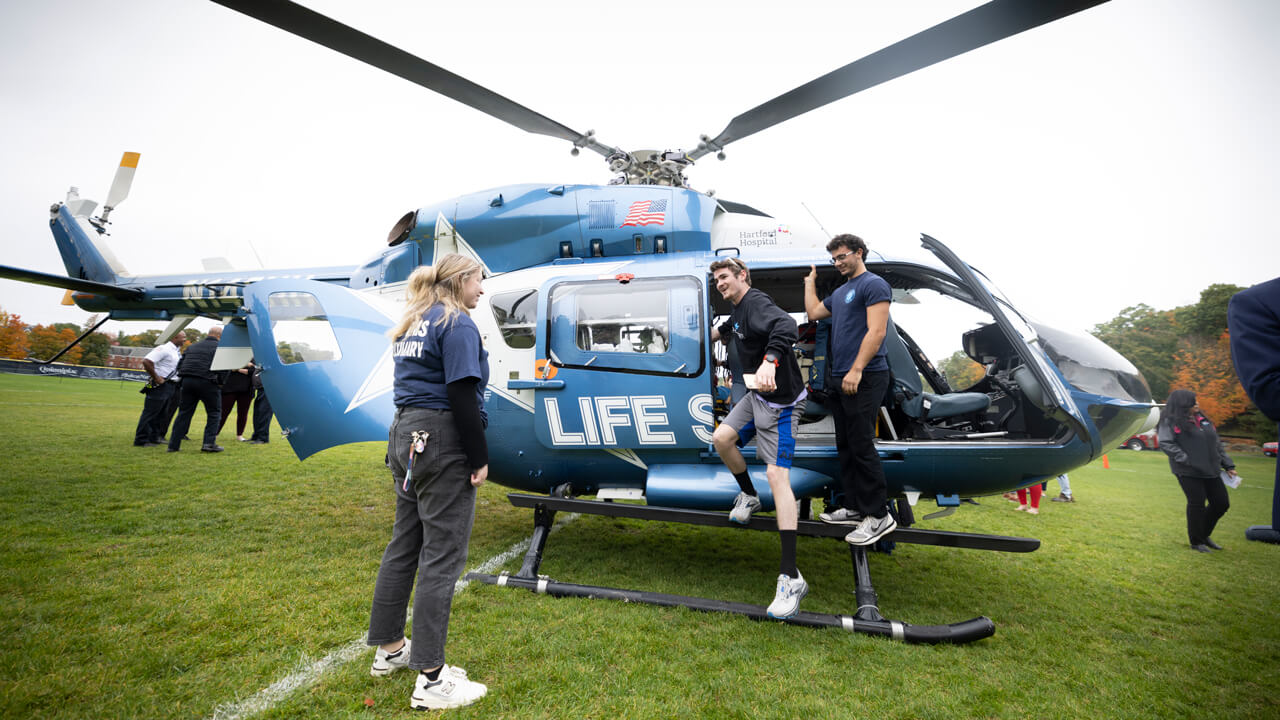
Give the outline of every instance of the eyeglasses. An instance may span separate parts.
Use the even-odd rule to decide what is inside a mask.
[[[853,254],[853,251],[848,251],[832,257],[830,261],[832,265],[834,265],[842,261],[846,258]]]

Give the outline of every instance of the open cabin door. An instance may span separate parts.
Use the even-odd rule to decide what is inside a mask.
[[[1035,331],[1010,307],[997,300],[977,273],[942,243],[927,235],[921,235],[922,245],[936,256],[963,281],[975,300],[990,313],[1041,389],[1037,403],[1047,415],[1066,425],[1090,446],[1090,458],[1096,458],[1102,453],[1101,434],[1073,400],[1065,383],[1057,371],[1053,369],[1045,353],[1040,347]]]
[[[690,276],[633,279],[626,276],[587,279],[562,277],[544,283],[539,294],[536,380],[527,382],[535,391],[536,435],[543,446],[559,449],[627,449],[706,448],[713,430],[705,291],[703,281]]]
[[[263,368],[262,379],[274,412],[293,449],[300,459],[335,445],[364,441],[385,441],[394,414],[391,342],[386,335],[400,309],[391,302],[327,283],[286,279],[257,282],[245,288],[244,303],[249,312],[247,326],[256,361]]]

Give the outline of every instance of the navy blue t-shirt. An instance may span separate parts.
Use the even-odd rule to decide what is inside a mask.
[[[888,283],[879,276],[867,271],[848,281],[823,301],[823,305],[832,313],[830,373],[837,380],[849,371],[857,357],[867,330],[867,307],[879,303],[892,301],[892,291]],[[863,370],[868,371],[889,370],[883,341],[875,355]]]
[[[489,376],[488,353],[483,347],[477,326],[468,315],[459,312],[443,325],[438,322],[443,315],[444,305],[436,304],[426,311],[419,322],[412,326],[393,344],[394,374],[394,404],[398,407],[409,406],[448,410],[447,383],[470,378],[477,378],[477,399],[482,418],[487,423],[483,400]]]

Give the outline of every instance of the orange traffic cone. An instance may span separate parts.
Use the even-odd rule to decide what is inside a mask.
[[[1106,454],[1105,453],[1102,457],[1103,467],[1105,469],[1109,469],[1109,463],[1108,458]]]

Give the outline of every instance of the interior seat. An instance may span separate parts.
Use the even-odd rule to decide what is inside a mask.
[[[887,325],[885,345],[892,376],[891,393],[899,407],[910,417],[920,420],[939,420],[984,411],[990,406],[990,397],[984,393],[964,392],[955,392],[940,395],[924,391],[919,372],[891,317]]]

